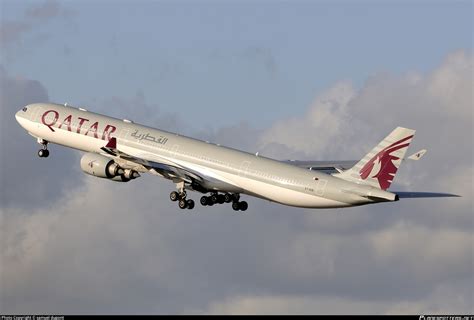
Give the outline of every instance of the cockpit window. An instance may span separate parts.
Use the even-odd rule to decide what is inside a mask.
[[[27,110],[27,108],[25,107],[21,110],[24,112],[28,111]]]

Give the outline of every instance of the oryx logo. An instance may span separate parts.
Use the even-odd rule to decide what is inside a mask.
[[[390,185],[396,173],[398,168],[393,162],[400,159],[400,158],[391,154],[398,150],[409,146],[410,142],[405,142],[411,139],[414,135],[411,135],[394,143],[383,149],[379,152],[371,159],[365,164],[359,172],[361,178],[365,180],[370,177],[378,179],[379,185],[382,190],[386,190]]]

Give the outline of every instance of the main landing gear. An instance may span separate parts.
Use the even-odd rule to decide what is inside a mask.
[[[48,141],[44,140],[40,138],[37,139],[38,143],[42,145],[42,150],[41,148],[38,152],[38,156],[42,158],[44,157],[45,158],[49,156],[49,150],[47,149]]]
[[[201,197],[200,201],[201,205],[206,206],[212,206],[216,204],[220,204],[233,202],[232,203],[232,208],[236,211],[246,211],[248,207],[248,206],[247,202],[243,201],[239,201],[241,195],[237,194],[231,194],[227,193],[223,194],[218,194],[217,192],[213,192],[210,196],[205,196]]]
[[[170,193],[170,200],[174,202],[178,201],[178,205],[180,209],[193,209],[195,205],[194,201],[191,199],[186,199],[186,195],[187,195],[185,191],[179,192],[174,191]]]
[[[170,193],[170,200],[174,202],[178,201],[178,205],[180,209],[193,209],[195,205],[194,201],[191,199],[186,199],[187,194],[184,188],[184,182],[180,182],[176,184],[179,192],[174,191]]]
[[[248,207],[248,203],[244,201],[240,201],[240,194],[232,194],[228,193],[220,194],[217,192],[212,192],[210,196],[201,196],[200,202],[202,206],[212,206],[216,204],[231,203],[233,210],[238,211],[246,211]],[[184,182],[179,182],[181,183],[177,183],[177,187],[178,191],[172,191],[170,194],[170,200],[174,202],[178,202],[179,209],[193,209],[195,206],[195,202],[191,199],[187,199],[187,194],[184,188]]]

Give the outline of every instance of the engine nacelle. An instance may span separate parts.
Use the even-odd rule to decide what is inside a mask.
[[[140,174],[134,170],[121,168],[120,166],[111,159],[102,155],[95,153],[86,153],[81,159],[80,164],[82,170],[86,173],[97,177],[109,179],[113,181],[122,182],[127,182],[140,176]]]
[[[110,179],[111,181],[120,182],[127,182],[131,180],[127,178],[122,175],[117,175],[119,176],[116,176]]]
[[[133,179],[140,177],[140,174],[136,171],[129,169],[125,169],[122,175],[121,174],[122,178],[127,179],[127,181]]]

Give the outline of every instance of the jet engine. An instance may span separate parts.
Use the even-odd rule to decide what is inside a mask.
[[[121,168],[118,164],[111,159],[102,155],[95,153],[87,153],[82,156],[80,163],[81,169],[86,173],[92,175],[96,177],[104,178],[119,182],[127,182],[140,176],[139,172],[129,169],[125,169]]]

